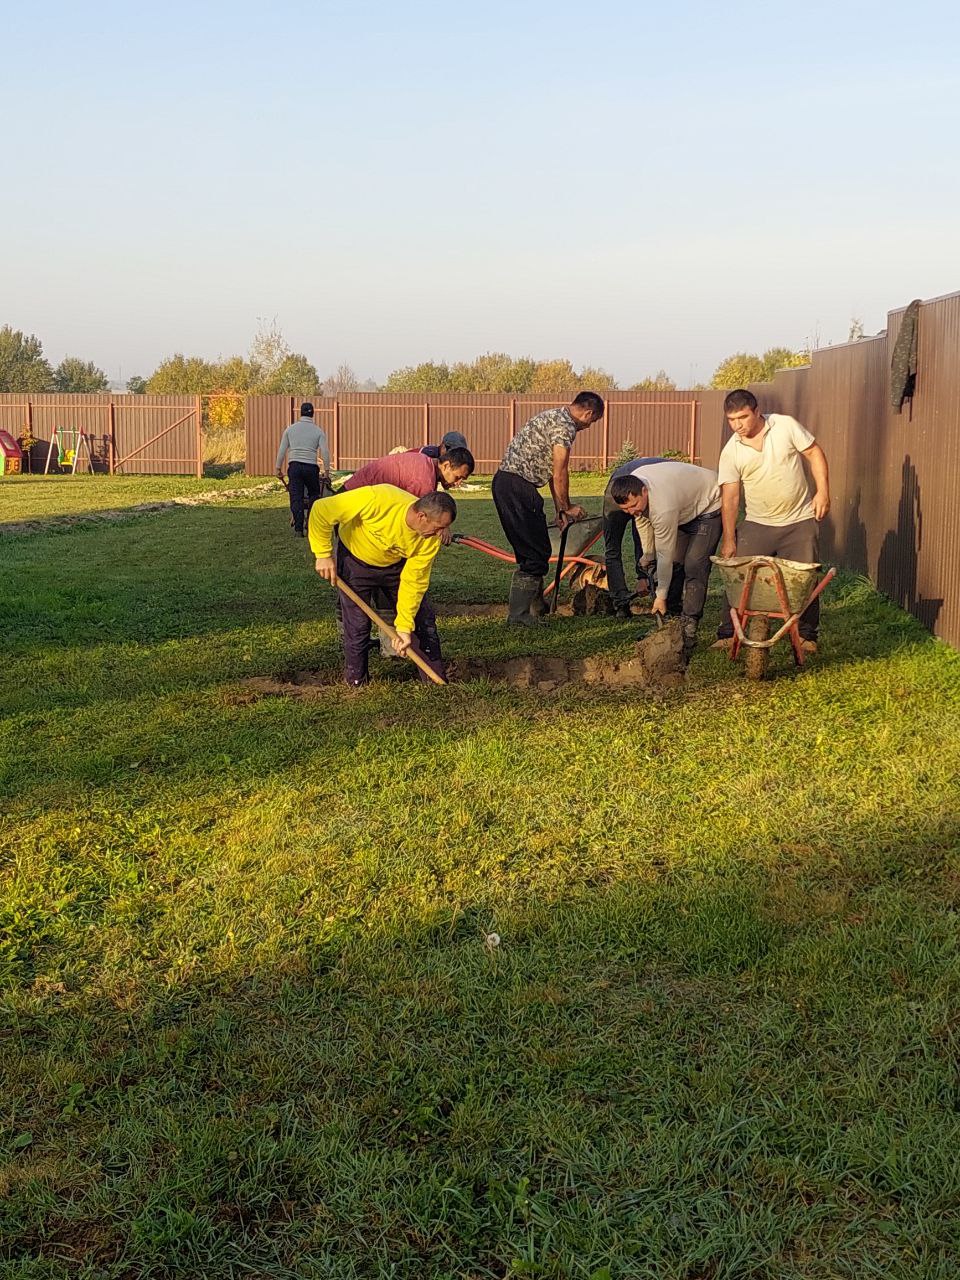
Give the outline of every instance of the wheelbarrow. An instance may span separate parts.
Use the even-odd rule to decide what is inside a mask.
[[[549,598],[562,580],[575,573],[578,568],[586,566],[595,569],[599,561],[587,556],[586,552],[603,536],[603,517],[587,517],[571,522],[562,533],[556,526],[549,529],[552,553],[549,563],[558,566],[559,574],[545,587],[544,597]],[[514,554],[484,540],[467,534],[454,534],[451,539],[453,543],[477,550],[507,563],[515,564]]]
[[[836,574],[836,568],[829,568],[818,583],[819,563],[802,563],[776,557],[756,556],[722,558],[714,555],[711,560],[719,570],[728,600],[738,600],[737,605],[729,608],[735,636],[729,655],[735,661],[743,647],[745,674],[748,679],[761,680],[766,673],[769,651],[785,634],[789,636],[796,664],[802,667],[805,659],[798,623],[801,617]],[[774,634],[770,634],[771,620],[783,623]]]

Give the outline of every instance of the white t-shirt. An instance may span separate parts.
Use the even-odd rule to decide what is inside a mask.
[[[759,450],[733,436],[725,445],[720,455],[718,476],[719,484],[742,483],[747,520],[765,525],[784,526],[814,518],[813,504],[801,453],[815,444],[815,437],[792,416],[780,414],[767,414]]]

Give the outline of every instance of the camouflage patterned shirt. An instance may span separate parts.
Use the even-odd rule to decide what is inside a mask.
[[[546,484],[553,473],[553,446],[571,447],[577,435],[577,423],[566,407],[544,410],[536,415],[525,424],[507,447],[500,466],[501,471],[517,474],[538,488]]]

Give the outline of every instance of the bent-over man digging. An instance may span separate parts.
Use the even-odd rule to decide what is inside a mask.
[[[675,566],[682,566],[684,577],[681,601],[681,621],[684,655],[688,660],[694,650],[699,622],[703,612],[712,556],[721,537],[721,503],[717,472],[684,462],[664,461],[653,464],[638,463],[632,472],[614,479],[609,489],[613,502],[631,517],[648,517],[653,529],[656,547],[657,591],[650,611],[655,615],[666,615]]]
[[[310,512],[309,537],[319,575],[335,586],[339,577],[370,605],[379,592],[385,594],[396,611],[396,651],[403,656],[412,647],[441,678],[446,678],[434,611],[424,599],[442,533],[455,521],[457,510],[454,500],[446,492],[434,492],[415,500],[409,493],[390,485],[374,485],[316,501]],[[371,629],[370,619],[346,596],[341,597],[346,684],[357,687],[367,682]],[[332,556],[334,526],[339,526],[336,563]]]

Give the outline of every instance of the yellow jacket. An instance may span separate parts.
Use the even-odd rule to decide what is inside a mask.
[[[309,518],[309,543],[316,557],[331,557],[334,526],[339,525],[339,536],[351,554],[368,565],[385,568],[405,560],[401,573],[395,627],[410,633],[422,598],[428,588],[433,561],[440,547],[439,537],[424,537],[407,526],[405,515],[417,499],[395,486],[385,484],[363,487],[314,501]]]

